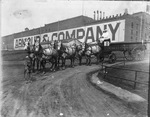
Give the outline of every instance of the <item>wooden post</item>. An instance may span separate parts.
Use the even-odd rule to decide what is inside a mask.
[[[124,58],[124,67],[125,65],[125,56]]]
[[[148,117],[150,117],[150,52],[149,55],[149,77],[148,90],[148,110],[147,108],[148,113]],[[150,48],[149,49],[150,51]]]
[[[106,71],[107,73],[106,68],[108,67],[105,66],[104,76],[104,80],[107,74]]]
[[[136,88],[136,84],[137,76],[137,71],[135,71],[135,78],[134,89]]]
[[[103,60],[102,62],[102,71],[103,69]]]

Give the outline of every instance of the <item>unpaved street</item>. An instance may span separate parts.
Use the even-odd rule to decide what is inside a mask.
[[[77,66],[74,68],[68,68],[65,70],[54,72],[48,72],[45,74],[37,73],[33,75],[34,82],[26,84],[23,78],[23,67],[22,63],[15,62],[10,64],[4,63],[3,68],[3,93],[4,91],[3,98],[3,102],[2,113],[3,117],[61,117],[110,117],[131,117],[135,116],[136,117],[140,117],[145,116],[130,108],[127,103],[112,95],[91,85],[88,79],[90,78],[92,72],[99,70],[100,68],[98,65],[86,66],[85,65],[81,66]]]

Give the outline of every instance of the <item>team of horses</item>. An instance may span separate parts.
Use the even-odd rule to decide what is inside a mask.
[[[43,69],[41,70],[45,71],[45,69],[46,63],[50,63],[52,64],[50,70],[53,71],[57,70],[58,69],[65,69],[66,67],[66,60],[69,59],[70,59],[71,63],[70,66],[73,67],[74,67],[75,59],[78,59],[79,61],[79,65],[83,64],[82,63],[82,58],[85,57],[86,59],[86,65],[91,65],[91,56],[93,56],[94,55],[97,59],[97,63],[101,62],[100,61],[100,57],[102,56],[102,52],[103,44],[98,39],[96,42],[88,44],[87,43],[83,43],[78,40],[74,39],[70,40],[66,40],[66,42],[55,40],[56,41],[51,41],[41,44],[40,45],[39,41],[35,41],[34,45],[30,45],[29,42],[26,46],[26,49],[25,49],[27,52],[31,62],[33,72],[35,71],[35,67],[37,67],[37,70]]]

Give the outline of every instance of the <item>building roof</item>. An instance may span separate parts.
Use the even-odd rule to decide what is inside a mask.
[[[94,21],[92,18],[86,16],[80,15],[82,16],[79,16],[67,19],[59,21],[53,23],[47,24],[45,26],[47,29],[49,27],[50,28],[50,32],[53,32],[54,31],[67,29],[74,28],[81,26],[83,26],[87,23]]]
[[[63,20],[47,24],[44,25],[46,26],[35,28],[36,29],[31,29],[27,31],[24,31],[12,34],[10,35],[14,35],[14,38],[24,37],[27,36],[39,34],[44,33],[52,32],[60,30],[71,29],[69,28],[74,28],[78,27],[83,26],[88,23],[93,21],[93,19],[89,17],[81,15],[82,16],[79,16]]]
[[[125,19],[129,18],[138,19],[136,18],[132,15],[130,14],[118,14],[116,15],[108,16],[102,19],[98,20],[93,20],[93,22],[90,22],[85,25],[88,25],[100,23],[106,23],[104,22],[108,23],[106,22],[112,22],[113,21]]]

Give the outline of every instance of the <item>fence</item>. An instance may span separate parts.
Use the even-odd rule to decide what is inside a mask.
[[[121,81],[124,80],[131,82],[135,83],[134,84],[133,88],[135,89],[138,82],[138,84],[141,84],[148,85],[148,82],[145,82],[137,81],[138,73],[143,73],[149,75],[149,72],[145,71],[135,70],[124,68],[109,66],[111,67],[105,66],[103,66],[104,70],[104,79],[108,76],[111,78],[120,79]],[[132,72],[134,75],[134,80],[128,79],[121,77],[114,76],[109,74],[108,71],[108,69],[112,69],[111,70],[115,69],[125,71]]]

